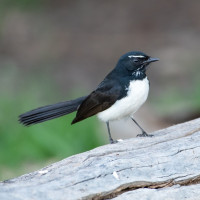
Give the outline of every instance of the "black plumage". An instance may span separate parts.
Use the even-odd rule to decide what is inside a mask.
[[[60,117],[67,114],[71,113],[77,110],[79,105],[81,104],[86,97],[86,96],[78,98],[77,99],[64,102],[62,102],[46,106],[35,109],[20,115],[19,117],[19,121],[26,126],[39,123],[56,118]]]
[[[158,58],[152,58],[141,52],[137,51],[132,51],[134,52],[129,52],[121,56],[116,66],[105,78],[99,85],[96,90],[92,92],[87,96],[85,96],[72,100],[42,107],[35,109],[20,115],[18,120],[23,124],[27,126],[39,123],[56,118],[66,115],[75,111],[77,111],[76,116],[72,122],[72,124],[76,123],[87,118],[97,114],[100,119],[106,122],[108,128],[109,138],[111,143],[114,142],[110,134],[109,121],[125,117],[129,115],[142,131],[142,136],[147,136],[146,133],[132,117],[133,112],[135,112],[140,106],[140,102],[144,103],[148,94],[149,86],[146,75],[146,70],[148,65],[152,62],[158,61]],[[125,98],[131,99],[131,101],[125,101],[126,103],[116,108],[115,105],[119,105],[119,101],[123,103]],[[133,88],[130,83],[140,83],[143,82],[143,86],[137,86]],[[104,115],[105,112],[109,113],[109,115]],[[138,92],[142,94],[137,97]],[[115,111],[112,111],[113,106]],[[134,91],[138,91],[135,94]],[[128,113],[124,112],[128,110]],[[101,116],[100,118],[99,113]]]

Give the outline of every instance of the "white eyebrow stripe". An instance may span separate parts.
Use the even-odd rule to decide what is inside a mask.
[[[145,56],[139,55],[131,55],[127,57],[131,58],[134,57],[136,58],[139,57],[139,58],[143,58]]]

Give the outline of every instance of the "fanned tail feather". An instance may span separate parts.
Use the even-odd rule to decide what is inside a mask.
[[[79,106],[86,97],[86,96],[82,97],[81,97],[74,100],[63,102],[58,103],[42,107],[32,110],[20,115],[19,118],[20,123],[24,124],[26,126],[39,123],[56,118],[66,115],[73,112],[77,110]]]

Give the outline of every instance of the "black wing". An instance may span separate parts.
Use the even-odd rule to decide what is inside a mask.
[[[72,122],[72,124],[73,124],[80,121],[92,116],[100,112],[105,110],[111,106],[117,101],[121,94],[122,88],[120,84],[116,81],[106,80],[104,80],[95,91],[92,92],[82,103],[78,109],[76,116]]]

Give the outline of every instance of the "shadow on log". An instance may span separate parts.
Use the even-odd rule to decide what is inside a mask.
[[[87,152],[73,156],[39,170],[14,179],[8,180],[0,183],[0,200],[61,200],[86,199],[113,199],[117,200],[136,199],[160,199],[174,199],[178,200],[187,199],[200,199],[200,118],[189,122],[170,127],[166,129],[160,130],[153,133],[154,137],[150,138],[132,138],[116,144],[102,146]]]

